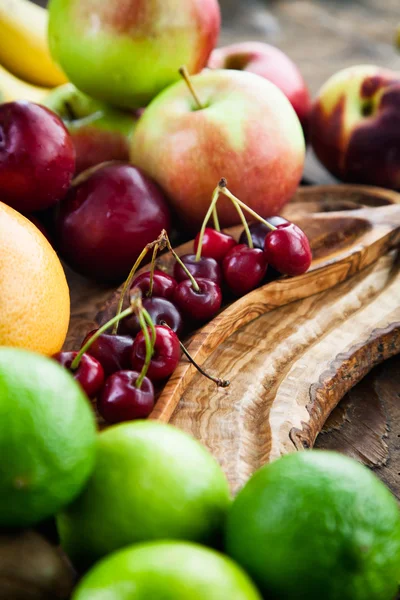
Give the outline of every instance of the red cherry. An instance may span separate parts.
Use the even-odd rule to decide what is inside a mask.
[[[169,300],[172,299],[177,282],[174,278],[163,272],[155,269],[153,279],[153,286],[152,297],[158,297],[165,298]],[[132,286],[140,289],[144,298],[148,295],[150,287],[150,272],[146,272],[141,274],[133,281]]]
[[[156,337],[153,354],[147,374],[147,377],[153,381],[159,381],[165,379],[171,375],[176,368],[179,362],[181,354],[179,340],[176,334],[169,328],[162,326],[156,326]],[[131,359],[133,368],[140,372],[145,361],[146,351],[145,340],[143,332],[139,332],[135,339],[132,351]]]
[[[257,248],[250,248],[244,244],[240,244],[231,250],[224,259],[223,264],[223,271],[225,280],[229,288],[235,295],[239,296],[244,295],[258,286],[264,277],[268,266],[266,257],[264,252]]]
[[[74,378],[80,385],[89,398],[95,398],[103,385],[104,381],[104,371],[102,365],[93,357],[88,354],[84,353],[81,358],[77,369],[71,371],[71,365],[78,353],[74,351],[65,351],[53,355],[53,359],[70,371]]]
[[[201,257],[199,261],[196,260],[196,254],[188,254],[180,257],[180,258],[194,278],[204,278],[215,282],[219,286],[221,286],[222,279],[221,268],[215,259],[206,257]],[[175,263],[174,272],[175,279],[179,282],[189,279],[183,268],[177,263]]]
[[[103,368],[106,376],[113,374],[114,372],[130,368],[130,357],[133,344],[133,340],[130,336],[118,335],[103,333],[93,343],[87,353],[96,358]],[[98,330],[94,330],[87,334],[81,346],[82,347],[93,335]]]
[[[220,287],[214,282],[207,279],[199,278],[195,280],[200,288],[198,292],[194,289],[190,280],[183,281],[176,286],[174,297],[174,302],[187,318],[196,323],[202,323],[208,321],[217,313],[221,306],[222,302],[222,295]]]
[[[218,262],[222,261],[227,252],[237,244],[236,240],[230,235],[223,233],[211,228],[206,228],[203,235],[201,256],[214,259]],[[200,233],[198,233],[194,242],[194,251],[197,252],[199,241]]]
[[[264,250],[264,243],[266,235],[271,232],[271,229],[266,225],[258,221],[250,223],[249,228],[254,247],[259,249]],[[286,219],[280,216],[272,216],[265,219],[267,222],[276,227],[280,225],[288,222]],[[241,234],[239,240],[239,244],[244,244],[248,245],[248,241],[245,229]]]
[[[145,376],[140,388],[136,387],[136,382],[140,375],[139,372],[124,370],[115,373],[108,378],[98,399],[97,407],[100,414],[108,423],[115,423],[137,419],[146,418],[151,412],[154,406],[154,389],[150,380]]]
[[[147,310],[152,320],[155,325],[161,325],[163,320],[179,336],[183,329],[183,320],[179,311],[172,302],[164,298],[154,297],[143,299],[142,303],[144,308]],[[121,323],[122,329],[132,335],[136,335],[141,329],[138,317],[134,314],[126,318]]]
[[[292,223],[287,223],[278,226],[276,230],[271,232],[266,236],[265,241],[264,249],[267,260],[275,269],[281,273],[293,276],[302,274],[306,272],[310,266],[312,261],[312,253],[308,239],[306,235],[299,227]]]

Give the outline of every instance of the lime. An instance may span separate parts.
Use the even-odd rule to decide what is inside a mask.
[[[262,600],[254,585],[240,567],[228,558],[212,550],[190,543],[165,541],[167,542],[151,542],[134,546],[120,551],[106,558],[94,567],[84,578],[73,595],[73,600],[254,600]]]
[[[67,371],[51,359],[20,349],[0,347],[0,454],[1,458],[0,477],[0,527],[29,526],[53,515],[78,495],[94,467],[96,431],[93,413],[86,398],[78,385]]]
[[[227,523],[226,546],[228,553],[247,570],[268,598],[290,599],[359,600],[391,600],[395,597],[400,573],[400,513],[394,497],[373,473],[350,458],[332,452],[318,451],[307,451],[286,456],[259,470],[249,481],[234,501]]]
[[[183,432],[169,425],[151,421],[137,421],[111,427],[98,436],[97,457],[96,466],[87,486],[81,496],[59,516],[58,523],[63,547],[75,563],[84,566],[113,551],[133,543],[163,539],[178,539],[208,543],[212,543],[222,532],[227,511],[230,505],[230,495],[227,481],[219,465],[203,446]]]

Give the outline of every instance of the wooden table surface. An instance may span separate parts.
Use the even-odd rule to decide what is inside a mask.
[[[220,45],[237,40],[254,40],[265,41],[278,46],[286,52],[297,62],[314,95],[329,76],[342,68],[355,64],[372,63],[400,70],[400,57],[393,45],[396,25],[400,18],[400,5],[398,0],[278,0],[267,2],[252,0],[221,0],[224,23]],[[326,431],[317,439],[317,447],[336,449],[354,457],[368,465],[388,484],[400,500],[400,410],[399,406],[400,390],[400,357],[396,357],[375,370],[346,396],[326,424]],[[83,329],[88,307],[96,299],[99,308],[109,293],[107,289],[92,284],[68,271],[68,276],[71,287],[73,311],[77,319],[75,326]],[[321,183],[328,183],[333,180],[309,155],[305,173],[308,180]]]

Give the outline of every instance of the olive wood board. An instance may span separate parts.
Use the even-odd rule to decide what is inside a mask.
[[[237,489],[259,465],[286,452],[312,446],[328,415],[344,394],[376,364],[400,351],[398,301],[397,263],[393,252],[386,254],[400,242],[400,214],[399,195],[390,191],[359,186],[338,185],[302,188],[282,213],[303,227],[310,239],[314,256],[311,270],[303,276],[275,280],[226,306],[217,317],[187,340],[187,345],[194,358],[215,374],[231,379],[231,386],[223,391],[200,376],[184,358],[160,394],[151,418],[173,423],[192,433],[207,445],[224,466],[233,489]],[[96,322],[103,322],[114,313],[119,294],[117,289],[96,317]],[[74,328],[67,345],[76,347],[93,324],[86,320],[86,330]],[[171,268],[171,255],[161,255],[157,267],[166,270]],[[189,242],[176,249],[179,255],[190,252],[193,245]],[[234,353],[226,363],[221,357],[224,352]],[[242,228],[233,228],[232,233],[237,236]]]

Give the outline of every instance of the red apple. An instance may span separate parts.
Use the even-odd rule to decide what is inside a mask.
[[[305,82],[296,64],[284,53],[279,49],[271,45],[259,42],[242,42],[213,50],[208,65],[211,69],[231,69],[248,71],[258,75],[270,81],[280,88],[290,101],[298,116],[304,130],[306,130],[308,116],[311,106],[310,94]]]
[[[231,70],[207,70],[191,79],[203,107],[199,110],[184,81],[169,87],[152,102],[140,119],[132,139],[131,161],[159,183],[172,203],[178,215],[188,229],[195,231],[203,220],[214,189],[221,177],[227,178],[229,189],[243,201],[263,216],[278,214],[283,205],[292,197],[302,176],[305,150],[304,136],[297,115],[285,95],[272,83],[251,73]],[[228,200],[222,197],[218,203],[218,211],[223,227],[241,222],[234,208]]]
[[[317,156],[321,162],[333,175],[346,182],[376,185],[400,190],[400,73],[370,65],[359,65],[342,70],[328,80],[321,89],[314,103],[310,118],[310,141]]]
[[[71,138],[59,117],[46,108],[29,102],[20,101],[0,104],[0,199],[22,213],[29,213],[46,208],[54,204],[66,194],[75,171],[75,152]]]
[[[168,230],[170,223],[169,211],[164,195],[157,185],[132,165],[121,163],[108,163],[81,174],[60,206],[56,218],[56,230],[57,244],[62,256],[75,270],[96,280],[110,282],[123,280],[126,276],[146,244],[156,239],[164,228]]]
[[[60,117],[71,134],[76,153],[76,173],[78,174],[93,166],[110,160],[129,161],[129,139],[139,116],[131,111],[123,111],[109,106],[105,103],[88,97],[69,82],[52,90],[43,103]]]

